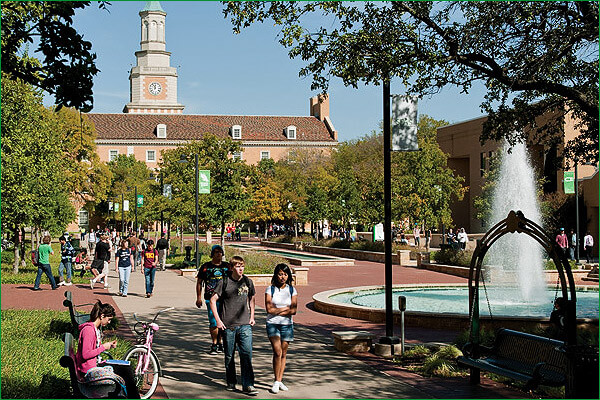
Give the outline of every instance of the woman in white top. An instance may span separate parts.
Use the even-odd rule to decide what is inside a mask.
[[[460,249],[463,250],[466,248],[466,245],[468,241],[468,236],[464,228],[461,228],[457,236],[458,241],[460,245]]]
[[[265,294],[265,307],[268,313],[266,322],[267,332],[273,351],[273,367],[275,379],[270,392],[276,393],[280,390],[288,391],[288,389],[282,382],[289,342],[293,341],[293,325],[292,316],[297,312],[297,291],[292,285],[293,278],[292,273],[288,265],[281,263],[276,266],[274,272],[271,282],[271,286],[267,287]]]

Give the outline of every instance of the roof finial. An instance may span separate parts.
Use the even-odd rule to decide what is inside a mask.
[[[164,12],[164,11],[161,6],[160,1],[146,1],[146,3],[144,9],[141,11],[160,11]]]

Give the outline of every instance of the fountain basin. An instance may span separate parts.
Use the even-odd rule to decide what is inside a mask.
[[[423,327],[436,329],[459,330],[469,329],[468,302],[467,285],[445,284],[428,285],[414,284],[410,285],[394,286],[393,302],[394,312],[394,324],[399,327],[401,314],[398,310],[398,296],[403,295],[407,297],[407,310],[405,314],[405,325],[412,327]],[[363,286],[357,287],[337,289],[318,293],[313,296],[314,308],[318,311],[339,316],[376,322],[385,322],[384,300],[379,304],[374,304],[364,300],[370,295],[382,297],[383,286]],[[543,305],[543,310],[536,315],[504,315],[500,312],[496,313],[496,306],[492,305],[492,319],[489,315],[487,304],[482,290],[480,290],[480,297],[482,302],[480,306],[480,319],[483,326],[493,329],[503,327],[514,329],[526,329],[542,328],[550,325],[549,316],[552,309],[552,304]],[[587,329],[598,330],[598,286],[583,286],[578,289],[577,310],[587,308],[588,312],[577,319],[579,329]],[[456,302],[457,307],[444,306],[448,300],[444,298],[444,291]],[[428,296],[427,291],[436,291],[427,302],[423,299]],[[432,304],[437,308],[427,308],[418,307],[427,303]],[[583,297],[588,297],[587,305],[583,306]],[[418,292],[423,294],[419,297],[410,296]],[[551,297],[554,298],[554,290]],[[463,294],[459,295],[461,289]]]

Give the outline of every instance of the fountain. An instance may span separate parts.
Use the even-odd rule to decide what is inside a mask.
[[[543,248],[531,237],[516,232],[503,235],[490,249],[485,260],[483,273],[489,286],[487,293],[491,304],[504,305],[508,302],[518,304],[547,304],[551,301],[549,297],[543,269]],[[529,159],[525,143],[517,143],[512,149],[506,141],[502,149],[502,159],[499,177],[493,194],[491,226],[504,219],[511,210],[520,210],[528,219],[543,227],[537,196],[537,190],[534,172]]]

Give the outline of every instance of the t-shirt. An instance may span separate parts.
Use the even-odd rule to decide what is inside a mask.
[[[227,283],[225,291],[223,291],[223,283],[225,279],[219,281],[214,291],[219,297],[222,307],[221,319],[227,328],[244,325],[248,325],[250,320],[250,312],[249,301],[255,294],[255,289],[252,281],[250,278],[242,276],[239,281],[233,280],[228,274],[226,279]]]
[[[168,242],[166,238],[161,238],[157,241],[156,248],[158,250],[163,250],[168,248]]]
[[[50,264],[49,257],[50,255],[53,251],[50,245],[48,244],[43,244],[38,247],[39,252],[39,263],[42,264]]]
[[[225,262],[218,266],[211,263],[213,262],[205,262],[200,268],[198,272],[198,279],[204,280],[205,288],[205,292],[204,297],[206,300],[210,300],[218,283],[227,275],[229,264]]]
[[[290,306],[292,302],[292,296],[296,295],[298,294],[296,289],[292,287],[293,293],[290,293],[290,289],[287,284],[283,289],[279,288],[275,286],[271,286],[267,287],[265,293],[271,295],[272,289],[273,291],[271,301],[274,307],[279,308]],[[285,316],[268,314],[267,317],[266,322],[272,324],[290,325],[293,323],[292,316]]]
[[[95,256],[95,258],[98,259],[105,261],[110,261],[110,246],[107,242],[101,241],[96,245]]]
[[[120,248],[115,252],[115,257],[119,259],[118,263],[118,267],[120,268],[124,268],[131,267],[131,262],[130,258],[131,252],[129,248],[123,249],[124,248]]]
[[[152,264],[158,259],[158,251],[155,249],[149,250],[151,249],[147,249],[142,252],[142,256],[144,261],[144,268],[149,268],[149,269],[154,268],[156,267]]]

